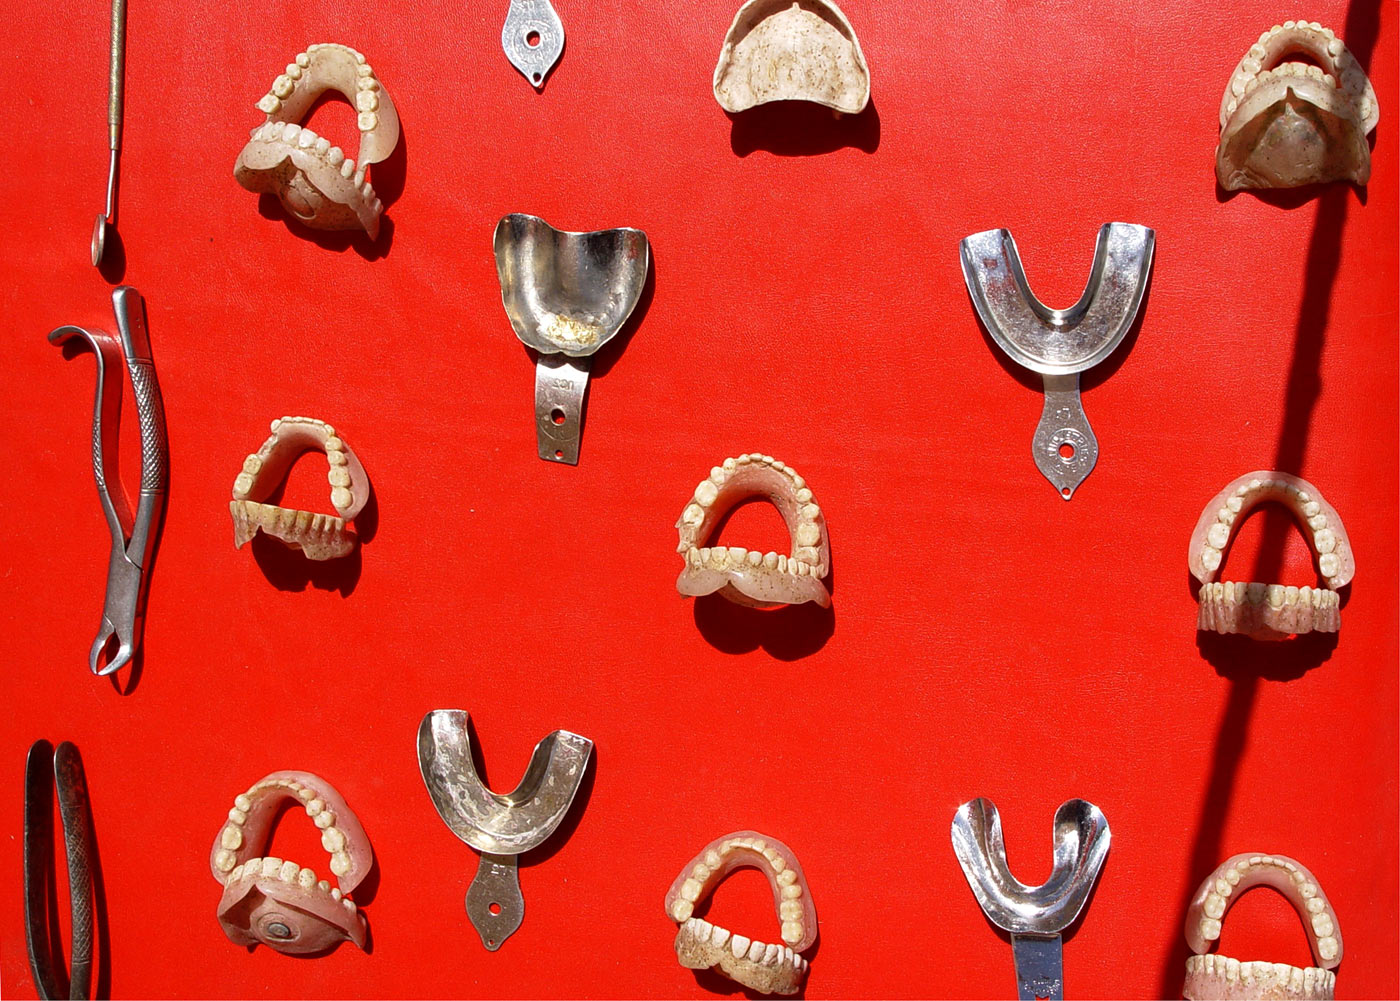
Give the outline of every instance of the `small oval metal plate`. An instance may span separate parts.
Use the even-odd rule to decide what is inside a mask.
[[[502,32],[502,47],[509,60],[531,83],[537,90],[542,89],[545,79],[562,54],[565,38],[562,22],[548,0],[512,0]]]

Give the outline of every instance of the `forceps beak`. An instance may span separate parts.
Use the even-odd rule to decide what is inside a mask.
[[[130,662],[134,653],[134,646],[131,632],[122,633],[118,626],[113,623],[110,615],[104,613],[97,636],[90,650],[90,666],[93,674],[99,676],[107,676],[119,670]],[[110,641],[115,635],[118,640],[118,646],[111,660],[104,666],[100,666],[102,656]]]

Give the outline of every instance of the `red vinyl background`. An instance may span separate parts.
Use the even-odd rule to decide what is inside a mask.
[[[713,101],[709,79],[737,0],[554,0],[569,39],[561,62],[538,95],[501,54],[499,3],[349,5],[313,0],[270,8],[131,0],[117,261],[102,275],[88,264],[88,234],[105,185],[106,6],[17,3],[7,16],[0,289],[9,362],[0,408],[8,466],[0,485],[0,650],[8,719],[0,738],[0,987],[30,998],[20,887],[23,756],[35,738],[76,741],[88,767],[110,942],[101,987],[116,996],[707,996],[736,986],[678,966],[661,898],[681,866],[712,837],[747,827],[784,839],[802,860],[821,919],[808,996],[1008,996],[1013,990],[1010,944],[981,915],[950,848],[949,822],[961,801],[987,795],[1001,808],[1013,873],[1032,884],[1049,874],[1052,812],[1075,795],[1104,809],[1114,841],[1100,884],[1064,947],[1070,997],[1180,996],[1187,898],[1212,867],[1238,850],[1291,854],[1315,871],[1337,910],[1345,939],[1338,997],[1397,996],[1397,855],[1397,5],[1325,0],[1304,11],[1256,2],[847,3],[872,73],[872,108],[840,122],[816,106],[772,106],[732,120]],[[956,262],[959,238],[998,225],[1013,231],[1038,296],[1063,307],[1081,292],[1098,226],[1114,219],[1156,228],[1157,260],[1138,328],[1083,387],[1101,459],[1070,504],[1057,498],[1029,455],[1042,392],[982,335]],[[217,924],[208,850],[236,793],[283,767],[316,771],[340,789],[372,837],[378,873],[360,897],[373,943],[310,961],[231,946]],[[126,693],[87,672],[109,547],[88,462],[94,363],[49,347],[44,334],[65,322],[111,328],[110,286],[121,279],[142,291],[169,424],[172,485],[150,592],[143,668]],[[1305,475],[1343,515],[1359,565],[1336,639],[1269,644],[1198,637],[1186,542],[1203,505],[1231,478],[1259,467]],[[1224,196],[1212,177],[1219,95],[1239,57],[1264,28],[1302,13],[1339,31],[1370,74],[1382,107],[1369,188]],[[622,341],[597,359],[577,468],[535,458],[532,361],[505,319],[490,244],[495,221],[516,210],[573,230],[635,225],[652,241],[653,276]],[[403,149],[370,175],[388,205],[378,244],[300,230],[230,176],[261,96],[292,55],[316,41],[341,41],[364,51],[400,110]],[[512,788],[537,740],[560,726],[595,740],[594,766],[564,832],[522,863],[525,923],[497,954],[485,953],[462,908],[477,859],[437,818],[417,773],[415,727],[438,706],[471,711],[491,784]],[[712,464],[749,449],[783,458],[807,477],[831,529],[833,605],[758,612],[677,595],[674,520]],[[235,552],[226,502],[238,465],[285,413],[331,421],[364,461],[376,494],[359,555],[316,566],[264,540]],[[1247,520],[1225,567],[1232,579],[1313,583],[1310,553],[1282,510]],[[1308,963],[1302,925],[1279,896],[1256,892],[1231,911],[1219,949],[1238,958]],[[770,941],[778,928],[763,878],[747,870],[719,889],[710,917]],[[768,549],[787,545],[777,514],[751,504],[722,531],[725,543]],[[288,814],[270,852],[325,869],[310,823]],[[329,511],[321,459],[294,468],[286,500]],[[328,102],[311,123],[334,140],[352,129],[349,106]]]

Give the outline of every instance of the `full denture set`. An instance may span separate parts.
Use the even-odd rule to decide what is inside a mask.
[[[358,535],[348,526],[368,502],[370,490],[368,476],[356,455],[337,434],[333,426],[314,418],[288,416],[272,421],[271,434],[258,451],[247,456],[234,483],[230,511],[235,526],[235,548],[240,548],[261,530],[310,559],[320,561],[348,555],[356,546]],[[286,508],[265,501],[287,474],[294,460],[307,450],[323,450],[327,456],[331,503],[337,513],[330,515]]]
[[[235,944],[253,946],[260,942],[284,954],[320,953],[347,939],[363,949],[366,941],[366,921],[349,895],[368,873],[374,861],[370,843],[359,821],[339,793],[323,779],[308,772],[282,771],[268,775],[237,796],[211,850],[210,865],[213,877],[225,887],[218,909],[219,922]],[[335,885],[294,861],[260,855],[269,844],[280,805],[289,799],[301,807],[321,832],[321,844],[329,855],[329,870],[337,881]]]
[[[830,554],[825,518],[805,480],[796,470],[770,455],[754,452],[723,460],[697,487],[676,524],[680,536],[677,550],[686,561],[676,586],[681,594],[690,597],[717,593],[738,604],[757,607],[814,602],[826,608],[831,600],[822,580],[829,572]],[[703,546],[718,523],[735,505],[755,496],[766,497],[781,513],[791,534],[792,552],[786,555],[737,547]]]
[[[1200,583],[1198,629],[1224,634],[1239,633],[1258,639],[1282,639],[1311,632],[1336,632],[1340,624],[1340,588],[1350,583],[1355,569],[1350,545],[1340,517],[1311,483],[1294,475],[1258,470],[1234,480],[1207,504],[1190,539],[1190,569]],[[1216,581],[1235,524],[1257,505],[1269,501],[1284,504],[1305,527],[1324,587]]]
[[[682,870],[665,897],[666,912],[679,926],[674,945],[680,965],[695,970],[717,968],[726,976],[752,990],[767,994],[795,994],[801,987],[810,966],[801,954],[817,940],[817,920],[811,893],[794,852],[779,840],[749,831],[741,831],[713,840]],[[693,915],[696,909],[732,871],[746,867],[761,870],[770,883],[780,924],[781,943],[768,943],[736,933]]]
[[[1370,152],[1366,137],[1378,125],[1379,109],[1371,82],[1340,38],[1319,23],[1289,20],[1262,33],[1234,70],[1221,101],[1216,173],[1223,189],[1289,187],[1342,180],[1365,186],[1370,176]]]
[[[268,116],[264,124],[255,128],[235,164],[234,177],[249,191],[275,194],[287,210],[309,228],[326,230],[363,229],[372,241],[377,238],[383,205],[366,176],[369,167],[390,157],[399,140],[399,123],[394,104],[362,54],[346,45],[314,43],[288,64],[256,106]],[[347,157],[341,147],[299,125],[318,97],[329,89],[340,93],[356,108],[359,142],[356,158]]]
[[[231,942],[294,954],[320,954],[347,940],[365,949],[368,923],[350,895],[374,865],[368,836],[342,796],[322,778],[307,772],[280,770],[236,797],[209,853],[210,872],[223,889],[216,916]],[[1200,587],[1197,630],[1267,640],[1339,631],[1341,590],[1354,578],[1354,558],[1341,518],[1312,484],[1294,474],[1259,470],[1233,480],[1207,504],[1190,538],[1189,566]],[[1077,374],[1109,357],[1135,322],[1151,270],[1156,234],[1144,227],[1112,222],[1101,229],[1085,294],[1070,310],[1050,310],[1030,293],[1014,242],[1006,229],[973,234],[960,247],[967,290],[992,339],[1013,359],[1045,376],[1045,410],[1034,443],[1037,465],[1067,501],[1094,466],[1099,448],[1079,403]],[[543,460],[576,464],[589,357],[623,329],[650,275],[650,244],[638,229],[558,231],[538,217],[513,212],[501,219],[492,238],[503,304],[517,337],[536,355],[537,443]],[[1370,80],[1340,39],[1317,22],[1287,21],[1264,32],[1233,71],[1220,105],[1216,173],[1222,189],[1286,187],[1340,180],[1366,185],[1379,109]],[[234,176],[245,189],[275,195],[289,213],[314,230],[360,229],[376,240],[384,207],[366,174],[393,153],[401,132],[395,106],[364,55],[343,44],[314,44],[297,54],[256,105],[265,115],[235,161]],[[774,456],[754,451],[723,460],[695,488],[677,520],[681,596],[715,595],[756,610],[809,603],[829,607],[830,546],[825,514],[803,476]],[[1241,854],[1230,858],[1203,881],[1187,913],[1185,998],[1332,998],[1343,947],[1337,915],[1310,870],[1286,856]],[[681,870],[664,897],[678,963],[696,972],[713,969],[753,992],[789,995],[803,990],[819,926],[810,888],[794,852],[777,838],[741,830],[711,841]],[[434,709],[418,725],[418,755],[424,783],[443,823],[481,856],[466,906],[487,950],[498,950],[524,918],[515,858],[547,841],[569,811],[591,758],[593,741],[561,729],[541,740],[519,785],[507,795],[490,791],[477,774],[466,712]],[[1007,868],[999,814],[988,799],[961,805],[951,826],[954,852],[988,920],[1011,933],[1021,997],[1062,997],[1060,933],[1081,914],[1109,851],[1108,821],[1093,803],[1070,799],[1055,812],[1053,874],[1037,888],[1018,883]],[[870,72],[850,21],[830,0],[747,0],[735,15],[713,74],[713,97],[731,115],[774,101],[810,101],[842,114],[860,114],[870,102]],[[360,541],[352,523],[371,497],[366,470],[332,425],[312,417],[274,419],[268,439],[242,462],[229,503],[238,548],[262,531],[317,561],[347,556]],[[1266,501],[1285,505],[1305,527],[1321,579],[1319,587],[1217,580],[1237,523]],[[1233,901],[1256,885],[1276,888],[1302,915],[1317,966],[1306,968],[1209,954]],[[164,427],[134,290],[120,289],[114,302],[149,444],[136,539],[123,550],[140,591],[164,489]],[[744,866],[762,871],[772,888],[779,940],[769,943],[718,926],[700,915],[719,883]],[[545,0],[512,0],[501,44],[537,91],[563,51],[563,25]],[[710,543],[727,514],[752,497],[776,506],[792,536],[789,554]],[[334,882],[295,862],[265,855],[281,806],[290,799],[317,826]],[[268,503],[297,457],[310,449],[326,453],[333,516]],[[359,138],[355,157],[300,124],[328,89],[354,105]],[[125,520],[107,496],[101,452],[103,354],[116,358],[114,338],[76,328],[59,328],[55,344],[80,333],[99,349],[98,483],[115,537]],[[134,648],[129,621],[121,632],[124,664]],[[127,595],[134,621],[141,595]]]
[[[1240,998],[1331,1000],[1334,996],[1335,968],[1341,962],[1343,950],[1339,922],[1316,877],[1303,865],[1286,856],[1243,853],[1230,857],[1201,884],[1189,909],[1185,927],[1186,941],[1195,955],[1188,957],[1183,995],[1190,1001],[1211,1001]],[[1207,951],[1220,936],[1223,919],[1235,901],[1247,890],[1259,886],[1270,886],[1285,897],[1303,919],[1316,967],[1300,968],[1281,963],[1241,961]]]

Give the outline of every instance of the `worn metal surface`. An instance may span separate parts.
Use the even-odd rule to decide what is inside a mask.
[[[520,926],[524,910],[515,857],[541,845],[554,832],[572,805],[592,752],[592,740],[567,731],[555,730],[537,744],[523,778],[511,793],[499,794],[484,786],[474,766],[468,713],[461,710],[433,710],[421,720],[417,741],[420,770],[430,797],[442,820],[457,837],[482,853],[477,874],[466,897],[467,912],[487,949],[494,951]]]
[[[1033,439],[1033,455],[1037,466],[1066,501],[1095,467],[1099,445],[1081,405],[1078,376],[1110,356],[1132,327],[1146,289],[1155,245],[1154,230],[1135,224],[1109,223],[1100,228],[1089,278],[1080,299],[1066,310],[1046,307],[1030,290],[1015,243],[1008,229],[986,230],[963,239],[959,258],[970,297],[991,338],[1014,362],[1044,376],[1045,407]]]
[[[952,845],[972,892],[989,920],[1011,934],[1020,998],[1059,998],[1063,996],[1060,933],[1076,920],[1097,880],[1110,847],[1110,830],[1105,817],[1095,805],[1080,799],[1069,800],[1056,810],[1053,834],[1053,865],[1050,877],[1041,886],[1026,886],[1011,875],[1007,862],[1000,818],[995,806],[982,797],[963,804],[956,813],[951,828]]]
[[[589,232],[558,231],[537,216],[514,213],[501,218],[494,233],[493,244],[504,309],[519,340],[538,353],[535,401],[538,452],[541,459],[577,465],[590,357],[616,335],[637,305],[648,276],[650,251],[646,233],[629,227]]]

